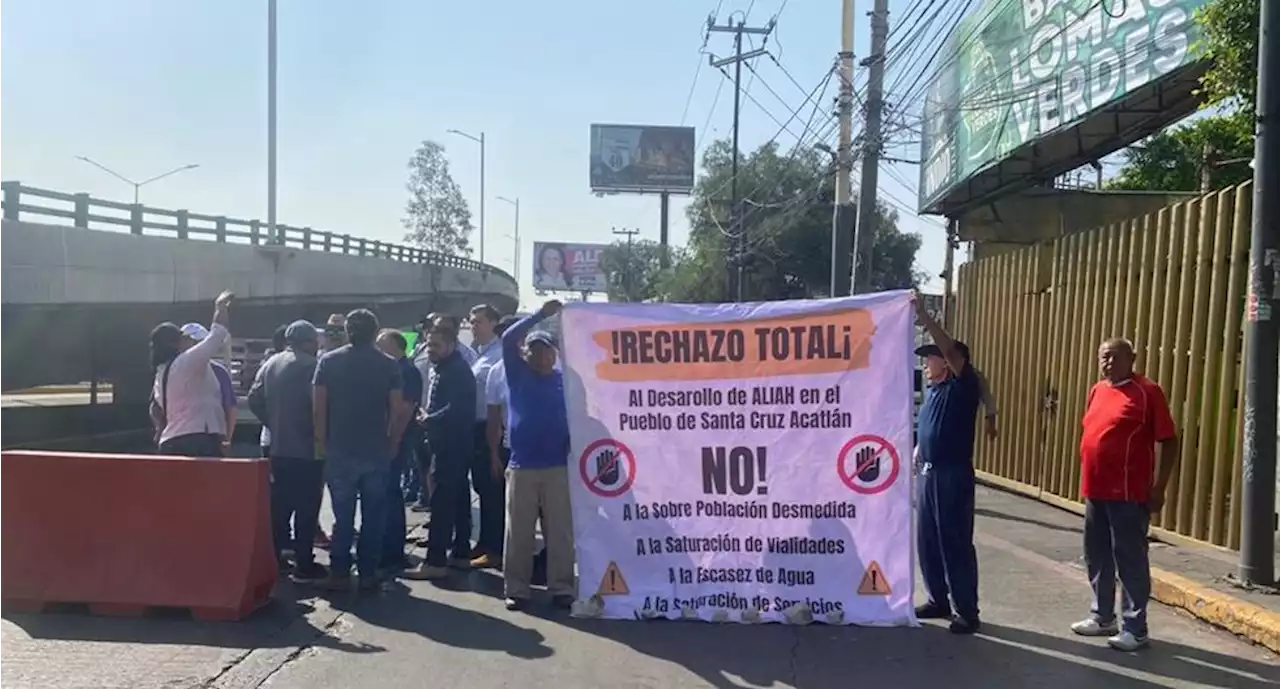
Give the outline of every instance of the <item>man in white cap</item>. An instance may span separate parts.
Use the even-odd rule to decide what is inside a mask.
[[[222,440],[223,456],[228,455],[233,437],[237,418],[237,407],[238,401],[231,375],[225,363],[216,356],[210,362],[219,387],[220,403],[225,418],[226,430]],[[181,327],[181,331],[184,337],[195,343],[202,342],[209,336],[210,332],[204,325],[194,322],[189,322]]]
[[[222,441],[227,435],[226,415],[220,401],[220,387],[211,362],[222,350],[230,336],[227,328],[230,308],[234,295],[224,291],[216,298],[212,330],[188,328],[185,332],[175,324],[167,322],[157,326],[150,334],[151,363],[155,371],[150,410],[151,417],[157,431],[156,440],[162,454],[197,457],[216,457],[222,454]]]

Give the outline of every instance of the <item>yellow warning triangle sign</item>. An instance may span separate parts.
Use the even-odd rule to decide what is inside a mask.
[[[603,596],[610,595],[625,595],[629,594],[629,587],[619,568],[615,562],[610,562],[603,576],[596,594]]]
[[[875,595],[886,596],[891,594],[891,588],[882,570],[876,561],[872,561],[868,566],[862,578],[857,591],[858,595],[870,596]]]

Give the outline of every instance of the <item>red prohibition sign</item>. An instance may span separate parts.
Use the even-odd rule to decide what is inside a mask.
[[[630,448],[618,441],[611,438],[603,438],[588,445],[581,455],[579,465],[581,478],[588,490],[599,496],[608,498],[617,497],[629,490],[634,483],[636,472],[636,459]],[[610,449],[614,450],[612,458],[604,466],[597,466],[591,460],[601,452]],[[626,473],[621,479],[617,478],[619,460],[625,460]],[[619,484],[615,487],[606,487],[605,483],[612,483],[614,480]],[[612,480],[606,480],[612,474]]]
[[[884,438],[873,434],[863,434],[853,438],[843,445],[837,456],[837,471],[842,481],[850,490],[863,495],[873,495],[884,491],[894,484],[902,468],[899,456],[893,445]],[[859,480],[859,475],[881,456],[887,453],[891,465],[887,477],[882,481],[869,485]],[[855,450],[868,446],[874,448],[874,453],[860,464],[855,466],[852,472],[847,471],[847,466]]]

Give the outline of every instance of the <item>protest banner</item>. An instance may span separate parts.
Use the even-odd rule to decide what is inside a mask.
[[[590,603],[602,617],[616,619],[664,617],[718,621],[822,621],[834,624],[915,625],[911,492],[912,390],[914,311],[906,291],[835,299],[721,305],[575,303],[567,305],[561,319],[566,395],[572,443],[570,481],[579,575],[579,607]]]

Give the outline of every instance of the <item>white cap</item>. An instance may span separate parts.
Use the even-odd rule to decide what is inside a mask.
[[[199,323],[192,322],[183,325],[180,329],[183,335],[198,342],[204,340],[210,334],[207,328]]]

